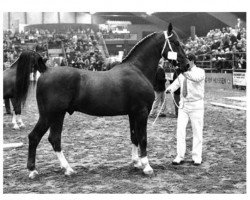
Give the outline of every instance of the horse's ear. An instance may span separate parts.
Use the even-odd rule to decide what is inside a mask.
[[[173,28],[172,23],[169,23],[168,30],[168,34],[169,36],[172,32]]]

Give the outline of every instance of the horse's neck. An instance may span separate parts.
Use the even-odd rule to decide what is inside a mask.
[[[151,83],[153,83],[155,76],[156,71],[159,61],[161,57],[161,51],[160,47],[162,46],[160,42],[150,41],[152,42],[146,43],[142,44],[144,45],[139,46],[134,55],[128,60],[130,60],[129,62],[131,63],[142,71],[143,74],[148,78]]]

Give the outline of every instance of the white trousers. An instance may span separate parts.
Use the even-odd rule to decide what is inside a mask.
[[[178,110],[177,129],[177,157],[184,159],[186,150],[186,128],[190,118],[192,128],[193,136],[192,153],[192,157],[193,161],[197,162],[201,162],[202,160],[202,150],[203,132],[203,128],[204,106],[204,102],[202,101],[200,102],[193,102],[188,105],[188,103],[185,103],[183,108]]]
[[[158,109],[160,109],[163,104],[163,107],[161,111],[160,112],[161,114],[165,114],[166,108],[166,102],[164,102],[165,96],[165,94],[166,96],[165,91],[161,92],[156,92],[155,90],[154,94],[155,92],[155,100],[154,100],[150,114],[151,115],[159,114],[158,113]]]

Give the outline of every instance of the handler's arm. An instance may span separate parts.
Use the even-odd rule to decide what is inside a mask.
[[[168,91],[172,93],[175,92],[179,87],[180,89],[180,76],[179,78],[180,74],[174,81],[172,84],[167,87],[166,91],[168,92]]]

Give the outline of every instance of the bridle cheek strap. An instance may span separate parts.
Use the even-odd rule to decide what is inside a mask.
[[[165,41],[161,54],[162,58],[164,58],[163,55],[164,52],[167,44],[168,44],[170,50],[173,52],[172,47],[170,43],[169,38],[172,37],[173,33],[169,36],[168,37],[167,31],[165,31],[163,32],[165,37]]]

